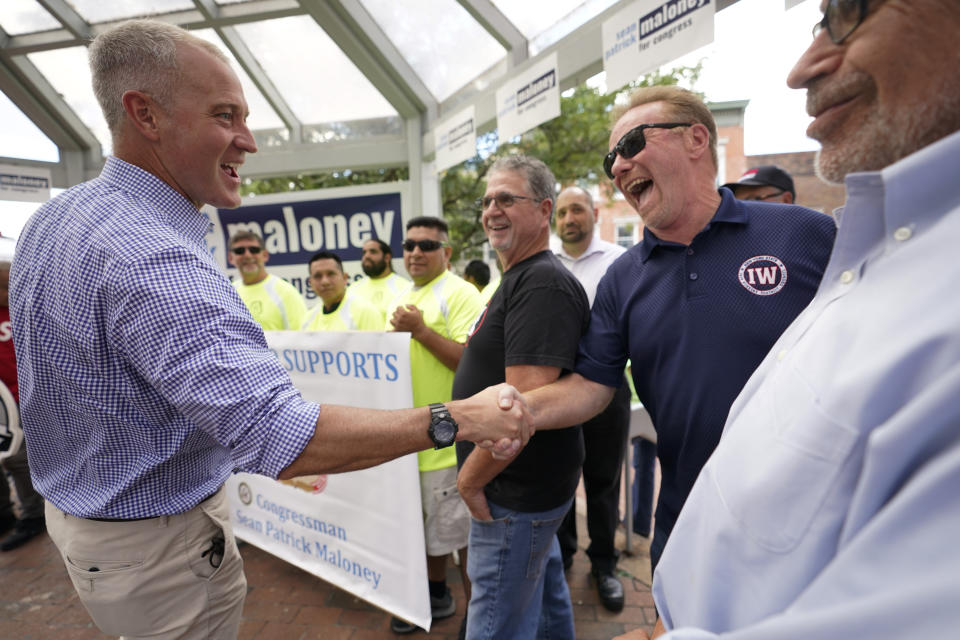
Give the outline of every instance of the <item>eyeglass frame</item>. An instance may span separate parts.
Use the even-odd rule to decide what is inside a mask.
[[[830,10],[833,5],[833,0],[828,0],[822,19],[813,25],[812,32],[814,40],[818,36],[821,31],[826,30],[832,42],[838,45],[845,41],[862,23],[868,13],[869,4],[870,0],[859,0],[859,14],[857,19],[845,34],[838,38],[831,29],[829,20]]]
[[[253,246],[247,246],[231,247],[230,250],[234,255],[239,256],[243,255],[248,252],[252,255],[256,255],[260,254],[264,249],[260,247],[255,245]]]
[[[411,253],[418,248],[424,253],[436,251],[449,246],[448,242],[429,239],[415,240],[409,239],[405,239],[401,244],[403,251]],[[423,246],[425,244],[432,247],[428,249]],[[408,244],[412,245],[409,249],[407,246]],[[437,246],[433,246],[435,243]]]
[[[545,198],[539,198],[527,196],[517,195],[507,192],[500,192],[492,196],[486,196],[476,199],[474,203],[477,208],[482,212],[487,210],[492,202],[496,202],[499,208],[504,209],[510,208],[515,204],[515,200],[530,200],[538,203],[542,202]],[[506,203],[502,200],[509,200]]]
[[[643,131],[647,129],[671,129],[686,126],[692,126],[697,123],[689,122],[666,122],[662,123],[642,124],[627,131],[614,146],[604,157],[603,164],[604,171],[611,180],[614,179],[612,168],[618,154],[625,159],[630,159],[642,151],[646,145],[646,139]],[[638,149],[629,155],[625,154],[624,140],[636,132],[639,133],[641,143]]]
[[[757,196],[750,198],[744,198],[741,200],[748,201],[766,201],[772,198],[774,198],[788,192],[787,190],[782,190],[771,194],[767,194],[763,196]]]

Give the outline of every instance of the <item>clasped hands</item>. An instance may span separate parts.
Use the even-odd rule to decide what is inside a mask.
[[[488,388],[466,399],[450,402],[448,406],[459,425],[461,439],[475,442],[479,447],[489,450],[495,459],[505,460],[514,457],[527,443],[535,431],[533,418],[523,397],[515,388],[507,384],[503,383]]]

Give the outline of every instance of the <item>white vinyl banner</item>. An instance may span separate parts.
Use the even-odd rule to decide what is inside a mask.
[[[51,173],[49,169],[8,165],[0,165],[0,200],[5,200],[29,202],[45,202],[50,199]]]
[[[415,453],[367,470],[339,474],[308,476],[281,483],[259,475],[237,474],[228,479],[227,486],[235,535],[389,612],[428,630],[431,622],[417,459]],[[310,401],[384,409],[412,407],[408,333],[352,332],[299,332],[267,331],[267,342],[304,397]]]
[[[605,22],[602,27],[603,61],[608,91],[616,91],[630,82],[698,48],[713,42],[715,4],[709,0],[638,0]]]
[[[553,53],[508,81],[496,93],[498,137],[500,141],[504,142],[560,115],[561,111],[558,79],[557,54]]]
[[[470,158],[476,154],[476,130],[475,109],[472,105],[453,116],[437,124],[434,129],[436,156],[435,163],[437,173],[456,165]]]

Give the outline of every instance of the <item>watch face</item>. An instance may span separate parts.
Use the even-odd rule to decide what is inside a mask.
[[[441,446],[450,444],[453,442],[456,435],[456,427],[450,420],[443,419],[433,424],[433,433],[435,442]]]

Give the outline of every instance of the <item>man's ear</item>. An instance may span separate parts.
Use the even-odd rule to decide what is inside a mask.
[[[710,154],[710,136],[708,128],[704,125],[700,123],[695,123],[689,128],[690,134],[687,138],[689,142],[689,148],[695,157],[699,157],[705,153]]]
[[[554,216],[554,201],[550,198],[546,198],[540,202],[540,207],[545,216],[548,226],[553,226]]]
[[[123,94],[121,100],[129,123],[136,131],[151,141],[159,141],[159,108],[155,101],[148,95],[140,91],[130,90]]]

